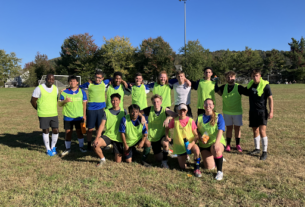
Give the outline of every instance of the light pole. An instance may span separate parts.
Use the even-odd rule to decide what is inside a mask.
[[[184,44],[185,48],[184,46],[185,58],[186,56],[186,1],[188,0],[180,0],[178,1],[183,1],[184,3]]]

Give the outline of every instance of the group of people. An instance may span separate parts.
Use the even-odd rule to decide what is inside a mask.
[[[222,180],[223,151],[231,152],[231,140],[234,132],[237,152],[243,152],[240,143],[241,136],[242,116],[243,112],[241,99],[242,95],[249,96],[250,109],[249,114],[249,125],[253,130],[255,149],[249,154],[254,155],[260,154],[260,139],[262,139],[263,151],[259,159],[265,160],[267,156],[268,139],[266,133],[267,119],[273,118],[273,101],[269,83],[261,78],[261,73],[260,69],[254,69],[251,75],[252,79],[245,88],[235,82],[236,75],[234,71],[230,71],[225,74],[227,83],[219,87],[216,80],[212,81],[213,71],[212,67],[205,67],[204,72],[204,78],[197,81],[191,81],[187,79],[184,72],[180,71],[176,72],[176,78],[169,80],[165,71],[161,72],[156,83],[144,84],[142,75],[139,73],[135,75],[135,83],[125,83],[120,72],[114,72],[112,79],[104,79],[103,73],[98,71],[95,75],[95,79],[79,86],[77,76],[70,76],[68,80],[70,87],[59,92],[54,83],[54,75],[50,74],[46,75],[46,83],[38,86],[33,93],[31,101],[32,105],[37,111],[47,155],[52,156],[57,155],[56,144],[58,137],[58,118],[57,105],[59,96],[59,106],[63,107],[65,138],[65,150],[61,153],[61,157],[71,153],[71,140],[73,127],[75,127],[79,143],[81,153],[93,149],[100,159],[97,167],[103,166],[106,162],[102,149],[112,144],[115,162],[125,162],[130,163],[138,148],[143,148],[141,163],[145,166],[151,166],[146,160],[152,148],[155,160],[160,162],[162,168],[169,168],[167,161],[170,145],[177,157],[180,168],[185,169],[189,154],[194,154],[194,173],[195,177],[201,177],[200,166],[201,158],[206,169],[212,169],[217,168],[216,180]],[[193,120],[193,114],[190,106],[191,100],[191,89],[197,90],[197,121]],[[215,111],[215,97],[217,92],[223,99],[223,115]],[[128,113],[123,107],[124,95],[132,95],[132,103],[128,108]],[[85,120],[87,124],[87,150],[84,146],[84,137],[80,126]],[[174,90],[174,111],[170,110],[172,103],[170,90]],[[147,94],[152,90],[151,107],[147,102]],[[94,127],[96,131],[96,139],[91,143]],[[49,128],[52,128],[52,139],[50,145]],[[269,113],[267,109],[267,99],[269,104]],[[85,90],[88,90],[88,98]],[[173,133],[169,134],[171,128]],[[226,140],[224,135],[226,130]]]

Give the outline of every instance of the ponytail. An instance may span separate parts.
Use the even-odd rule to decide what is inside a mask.
[[[213,112],[213,113],[211,117],[210,124],[212,126],[214,126],[216,122],[217,119],[216,114],[214,109]]]

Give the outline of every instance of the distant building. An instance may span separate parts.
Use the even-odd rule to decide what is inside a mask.
[[[22,87],[26,87],[25,81],[28,79],[29,75],[29,71],[27,71],[21,75],[14,78],[8,78],[5,84],[5,88],[9,88]]]

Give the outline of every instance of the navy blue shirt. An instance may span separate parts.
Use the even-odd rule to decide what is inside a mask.
[[[64,116],[64,121],[82,121],[83,117],[72,118],[70,117]],[[79,88],[75,91],[73,91],[69,88],[63,91],[64,92],[68,94],[78,94],[79,90]],[[87,96],[84,90],[81,89],[83,94],[83,101],[86,102],[87,100]],[[65,100],[63,95],[60,95],[60,101],[61,101]]]
[[[222,130],[225,131],[225,122],[223,117],[222,114],[218,114],[218,120],[217,122],[218,130]],[[212,116],[208,116],[204,114],[203,115],[203,120],[204,124],[208,123],[210,121],[211,117]],[[197,126],[198,119],[197,117],[196,124]],[[200,116],[202,116],[201,114]]]
[[[106,107],[106,103],[104,102],[99,103],[97,102],[88,102],[87,106],[87,110],[97,110],[102,109]],[[80,88],[84,89],[88,89],[90,83],[88,82],[85,83],[79,86]],[[102,81],[105,83],[103,84],[108,85],[111,79],[107,79]],[[97,84],[97,83],[93,81],[92,84],[98,85],[102,83]]]

